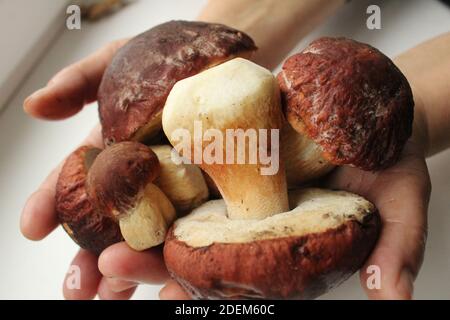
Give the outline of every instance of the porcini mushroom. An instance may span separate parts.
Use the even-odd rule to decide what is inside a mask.
[[[128,245],[135,250],[143,250],[161,244],[164,240],[168,228],[175,218],[175,209],[167,197],[153,182],[160,173],[160,167],[157,157],[149,147],[136,142],[123,142],[114,145],[102,151],[98,149],[87,147],[81,147],[70,156],[63,167],[57,183],[56,196],[56,207],[60,221],[71,237],[81,246],[98,254],[106,247],[124,238]]]
[[[285,173],[281,160],[279,164],[279,170],[270,175],[262,175],[262,169],[266,166],[258,156],[256,163],[247,162],[243,164],[200,162],[200,167],[207,172],[217,185],[224,199],[207,202],[185,217],[175,221],[166,239],[164,250],[164,256],[167,267],[174,278],[195,298],[313,298],[342,281],[360,267],[374,245],[378,235],[379,220],[376,208],[369,202],[358,196],[349,193],[317,189],[304,189],[291,194],[289,207]],[[266,144],[261,142],[264,130],[277,130],[282,126],[283,120],[277,81],[269,71],[245,59],[237,58],[178,82],[169,93],[163,112],[163,129],[169,140],[183,156],[193,158],[196,152],[204,152],[213,142],[200,144],[194,133],[195,123],[200,123],[204,130],[212,129],[225,135],[228,129],[257,130],[258,151],[263,147],[269,155],[278,152],[277,138],[272,139]],[[179,128],[187,129],[191,134],[191,152],[187,152],[174,133]],[[242,154],[249,156],[251,145],[246,144]],[[227,153],[230,149],[214,149],[215,153]]]
[[[166,98],[172,87],[177,81],[193,75],[215,65],[238,56],[249,58],[256,48],[251,38],[244,33],[229,27],[219,24],[185,21],[171,21],[156,26],[132,39],[117,52],[104,74],[98,92],[99,112],[105,146],[116,142],[132,140],[137,141],[147,141],[157,135],[161,129],[161,114]]]
[[[320,156],[332,165],[350,165],[366,170],[378,170],[388,167],[397,161],[406,142],[412,132],[414,104],[411,88],[406,78],[390,59],[378,50],[366,44],[344,38],[330,38],[326,37],[315,40],[301,52],[290,57],[284,62],[282,70],[277,76],[280,86],[283,105],[287,120],[294,129],[302,135],[300,139],[304,139],[316,145],[316,150],[320,150]],[[310,175],[319,176],[323,174],[321,166],[317,166]],[[309,158],[303,163],[310,163]]]
[[[86,188],[86,181],[88,172],[95,159],[101,151],[101,149],[89,146],[82,146],[69,155],[65,162],[57,181],[56,190],[56,210],[59,222],[67,233],[79,246],[96,254],[100,254],[103,249],[115,243],[123,240],[119,227],[113,218],[103,215],[99,211],[88,198]]]
[[[196,125],[203,128],[202,134],[209,129],[218,130],[223,137],[227,136],[227,129],[255,130],[257,143],[260,143],[260,129],[264,130],[279,129],[282,123],[282,118],[278,86],[272,74],[267,70],[242,58],[236,58],[176,84],[172,90],[164,106],[169,109],[163,112],[163,129],[170,142],[177,148],[184,145],[177,144],[172,135],[180,127],[191,133],[189,144],[192,148],[192,155],[204,153],[203,146],[198,140],[194,131]],[[214,180],[227,204],[229,217],[247,219],[262,218],[288,210],[288,204],[285,174],[283,167],[271,175],[265,175],[261,173],[265,166],[261,162],[259,156],[254,164],[248,163],[236,164],[239,151],[237,142],[231,150],[226,150],[223,142],[215,155],[222,154],[222,158],[217,163],[206,165],[207,159],[198,165]],[[271,142],[267,140],[267,147],[268,153],[273,152]],[[233,164],[227,163],[226,156],[232,157]],[[248,158],[248,149],[244,149],[242,154]]]

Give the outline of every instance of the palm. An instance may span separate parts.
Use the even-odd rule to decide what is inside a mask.
[[[395,165],[383,171],[373,173],[350,167],[341,167],[336,170],[327,181],[327,187],[344,190],[359,194],[371,201],[377,206],[382,220],[382,230],[377,245],[361,271],[361,282],[369,297],[374,298],[380,297],[387,298],[410,298],[411,282],[416,276],[422,261],[426,237],[427,215],[426,215],[431,186],[427,168],[423,153],[418,144],[411,140],[407,144],[399,162]],[[382,284],[380,290],[368,290],[365,285],[367,277],[366,268],[370,265],[376,265],[380,267]]]

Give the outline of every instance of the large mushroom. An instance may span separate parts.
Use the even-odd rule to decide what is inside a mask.
[[[302,149],[292,149],[290,143],[283,144],[282,150],[291,174],[289,178],[294,184],[320,176],[333,165],[350,165],[366,170],[378,170],[392,165],[399,157],[407,139],[411,136],[414,110],[414,103],[411,88],[406,78],[390,59],[378,50],[366,44],[349,39],[324,37],[314,41],[301,52],[290,57],[285,61],[278,76],[286,118],[292,127],[286,129],[285,139],[289,142],[303,143]],[[302,166],[313,170],[291,170]],[[305,146],[309,148],[310,152],[304,154]],[[300,134],[295,135],[293,128]],[[305,177],[304,171],[308,172]]]
[[[132,39],[117,52],[104,74],[98,92],[99,112],[105,146],[116,142],[133,140],[142,142],[152,140],[161,130],[161,114],[167,96],[173,86],[177,81],[193,75],[210,67],[239,56],[249,58],[256,49],[252,39],[244,33],[224,25],[203,22],[181,21],[170,21],[156,26]]]
[[[168,269],[175,279],[195,298],[313,298],[342,281],[359,268],[374,246],[379,230],[379,218],[376,209],[371,203],[356,195],[345,192],[316,189],[305,189],[291,193],[289,206],[285,173],[282,161],[279,162],[279,170],[270,175],[260,174],[268,166],[258,157],[256,163],[247,162],[243,164],[200,162],[200,167],[207,172],[217,185],[224,199],[207,202],[187,216],[176,221],[170,230],[165,242],[164,255]],[[271,139],[266,143],[261,143],[264,130],[278,130],[283,124],[283,119],[277,81],[269,71],[245,59],[237,58],[178,82],[170,92],[163,113],[163,128],[166,135],[178,151],[192,160],[196,152],[210,151],[213,142],[199,144],[197,128],[200,123],[204,133],[209,129],[222,133],[225,138],[227,129],[255,130],[257,134],[258,151],[265,147],[267,154],[278,153],[278,139]],[[186,152],[185,142],[180,142],[179,128],[186,129],[190,134],[191,152]],[[214,148],[214,153],[226,153],[230,151],[222,143],[223,149]],[[246,144],[242,152],[249,157],[251,144]],[[233,152],[237,153],[237,147],[235,143]]]

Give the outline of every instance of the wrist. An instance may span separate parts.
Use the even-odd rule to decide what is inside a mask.
[[[422,97],[418,90],[412,87],[413,91],[413,95],[415,104],[414,109],[414,115],[413,130],[411,140],[422,150],[425,157],[429,155],[430,150],[429,141],[429,134],[428,123],[426,118],[425,105]]]
[[[197,18],[198,20],[208,22],[221,23],[237,29],[246,33],[254,40],[258,49],[252,60],[257,63],[269,69],[275,68],[301,39],[345,3],[345,0],[284,0],[281,6],[279,1],[271,0],[209,0]]]

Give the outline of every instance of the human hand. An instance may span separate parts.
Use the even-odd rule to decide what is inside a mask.
[[[430,183],[424,159],[425,148],[421,139],[414,137],[409,142],[399,163],[384,171],[376,173],[363,172],[354,168],[344,167],[337,169],[329,181],[329,186],[358,193],[375,203],[380,211],[384,227],[378,244],[366,265],[379,265],[382,273],[382,285],[380,290],[367,290],[370,298],[410,298],[412,293],[412,281],[420,267],[424,248],[426,229],[426,212],[430,190]],[[104,251],[98,258],[85,251],[81,250],[74,261],[86,276],[82,278],[82,289],[77,291],[65,288],[64,293],[67,298],[76,298],[85,299],[94,297],[97,292],[101,298],[118,298],[122,299],[130,297],[139,282],[157,283],[167,281],[168,275],[163,262],[160,248],[138,253],[129,249],[124,242],[112,246]],[[97,89],[104,71],[114,53],[126,41],[121,41],[110,45],[84,60],[63,70],[50,81],[47,87],[38,91],[25,101],[25,110],[33,116],[48,119],[59,119],[71,116],[80,110],[85,103],[95,100]],[[54,190],[60,167],[52,173],[29,199],[22,215],[21,228],[25,236],[34,240],[42,239],[58,225],[54,208]],[[187,296],[177,284],[171,281],[160,293],[161,298],[186,298]],[[83,144],[102,146],[100,131],[98,127],[89,136]],[[362,278],[364,283],[367,276],[363,267]],[[403,246],[408,249],[402,251]]]
[[[418,142],[412,139],[407,144],[398,163],[388,169],[378,172],[369,172],[350,167],[339,167],[331,176],[328,182],[328,187],[348,191],[359,194],[375,204],[379,211],[382,223],[382,227],[379,240],[367,261],[360,271],[361,284],[370,299],[411,299],[413,292],[413,283],[422,263],[427,233],[427,210],[431,187],[428,171],[424,157],[423,149]],[[367,272],[369,265],[380,267],[381,287],[377,289],[370,289],[367,285],[367,279],[372,273]]]
[[[81,273],[81,289],[69,289],[64,281],[63,292],[66,299],[92,299],[96,294],[103,299],[126,299],[131,297],[138,283],[142,282],[155,284],[163,282],[168,279],[168,274],[164,265],[161,247],[155,248],[141,252],[134,251],[123,242],[109,247],[98,257],[85,250],[80,250],[71,264],[79,266]],[[108,45],[86,58],[64,69],[52,78],[46,87],[37,91],[24,101],[24,108],[27,113],[36,118],[55,120],[69,117],[81,110],[84,104],[95,101],[98,87],[105,69],[111,60],[114,54],[127,40],[119,40]],[[57,216],[55,210],[55,187],[62,164],[53,170],[37,190],[29,198],[23,210],[20,224],[23,235],[32,240],[42,240],[58,226]],[[86,145],[92,145],[103,148],[100,126],[97,126],[81,144]]]

